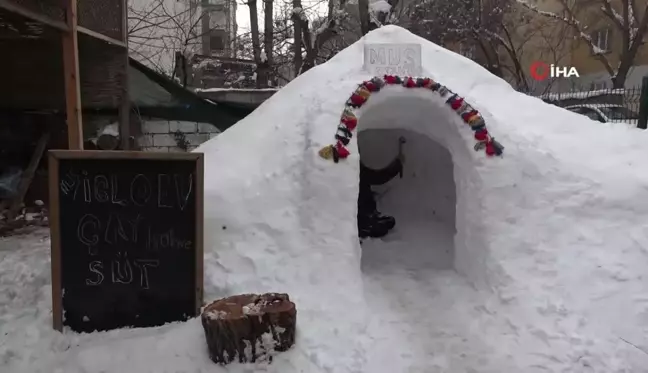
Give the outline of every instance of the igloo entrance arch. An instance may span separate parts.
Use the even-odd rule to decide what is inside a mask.
[[[398,153],[398,138],[403,137],[407,140],[404,148],[406,161],[403,180],[396,179],[377,189],[379,210],[397,218],[397,228],[379,244],[387,250],[381,250],[371,243],[365,244],[363,256],[375,265],[394,261],[393,250],[397,251],[400,264],[442,269],[454,268],[478,281],[482,279],[483,265],[487,260],[481,237],[484,225],[471,219],[471,209],[479,208],[478,194],[479,182],[475,167],[475,156],[484,153],[489,157],[501,155],[504,148],[488,133],[483,117],[457,94],[431,79],[420,79],[386,76],[361,83],[347,102],[335,135],[336,143],[320,150],[320,156],[341,163],[349,156],[352,142],[356,140],[363,163],[372,168],[384,168]],[[416,251],[417,255],[408,255],[408,251]]]

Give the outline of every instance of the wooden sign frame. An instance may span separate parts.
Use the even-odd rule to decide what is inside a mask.
[[[49,218],[51,241],[51,266],[53,325],[54,329],[62,332],[63,326],[61,256],[60,214],[59,185],[59,160],[78,159],[133,160],[143,160],[196,161],[196,210],[195,251],[196,259],[195,300],[195,316],[199,315],[203,302],[204,258],[204,153],[168,153],[128,151],[62,150],[50,150],[48,158],[48,172],[49,178],[48,182],[50,201]]]

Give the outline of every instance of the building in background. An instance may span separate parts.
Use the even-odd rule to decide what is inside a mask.
[[[618,69],[624,52],[622,27],[626,27],[622,22],[621,0],[610,0],[613,7],[618,10],[618,14],[621,18],[614,21],[602,14],[602,1],[592,1],[576,0],[574,5],[579,7],[577,17],[582,24],[586,25],[594,45],[602,51],[602,55],[609,63],[613,69]],[[580,75],[579,83],[583,90],[597,90],[613,88],[610,74],[597,55],[593,54],[587,44],[579,37],[575,41],[571,56],[570,64],[576,68]],[[645,44],[647,36],[643,35],[644,42],[640,45],[624,84],[625,88],[632,88],[641,85],[642,78],[648,74],[648,49]],[[648,0],[635,0],[638,8],[645,9]],[[637,14],[636,22],[640,23],[645,14]]]
[[[237,31],[236,14],[236,0],[129,0],[129,48],[132,57],[152,68],[169,76],[176,70],[176,52],[188,57],[196,54],[211,55],[225,57],[230,57],[236,49],[236,35]]]
[[[202,38],[202,46],[201,51],[203,55],[223,57],[235,57],[237,28],[236,15],[237,4],[235,0],[201,0],[201,6],[203,11],[203,15],[201,20]]]
[[[527,0],[530,6],[555,17],[543,15],[518,3],[506,13],[505,23],[507,27],[506,33],[502,32],[499,38],[507,42],[506,46],[500,44],[496,51],[497,62],[500,66],[505,79],[518,89],[534,94],[609,89],[613,88],[612,77],[602,60],[607,61],[615,74],[620,65],[621,57],[624,53],[622,15],[621,0],[610,0],[611,7],[617,11],[617,17],[613,20],[603,12],[605,0]],[[625,80],[624,88],[633,88],[639,86],[643,77],[648,75],[648,50],[644,42],[640,46]],[[549,78],[538,81],[531,76],[531,67],[536,61],[562,68],[575,68],[579,76]],[[445,46],[485,66],[484,53],[478,42],[468,40]],[[581,35],[580,31],[591,38],[592,42],[599,53],[595,54]],[[581,31],[564,21],[572,14],[581,27]],[[641,10],[646,6],[647,0],[635,0]],[[643,14],[637,17],[635,28],[642,20]]]

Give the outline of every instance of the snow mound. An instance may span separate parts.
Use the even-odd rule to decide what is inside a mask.
[[[197,150],[206,154],[206,164],[215,167],[206,176],[207,225],[229,227],[211,236],[212,260],[222,268],[239,268],[235,273],[212,272],[212,284],[229,283],[220,291],[281,290],[294,295],[302,315],[318,315],[300,322],[302,338],[315,341],[334,324],[341,330],[332,346],[315,348],[320,364],[335,363],[335,371],[357,371],[349,367],[370,345],[360,345],[367,322],[360,321],[373,311],[364,308],[359,246],[355,222],[359,161],[356,138],[349,143],[350,157],[337,164],[321,159],[316,152],[331,143],[347,99],[362,81],[372,78],[361,68],[364,43],[421,43],[424,74],[465,98],[484,118],[490,131],[506,148],[503,158],[491,158],[473,150],[473,134],[437,94],[393,86],[371,96],[359,115],[359,130],[399,128],[430,137],[448,149],[453,159],[457,199],[454,267],[483,293],[490,293],[486,314],[499,313],[507,325],[488,338],[502,344],[501,351],[522,371],[543,366],[552,371],[579,369],[588,364],[605,372],[644,369],[646,356],[623,340],[648,345],[645,330],[637,330],[648,304],[636,296],[648,290],[648,282],[640,275],[647,264],[648,224],[636,217],[647,215],[648,166],[638,160],[648,144],[648,136],[640,130],[612,128],[517,92],[506,83],[473,62],[393,25],[374,31],[327,62],[294,80],[241,122]],[[363,122],[362,115],[383,106],[382,116],[392,113],[390,120]],[[408,114],[417,109],[416,118]]]
[[[322,65],[293,80],[242,121],[195,150],[205,153],[205,296],[207,301],[236,293],[275,291],[289,293],[299,309],[297,345],[268,366],[218,368],[209,362],[198,320],[146,330],[123,330],[79,336],[52,332],[48,313],[24,311],[27,306],[49,304],[47,285],[49,275],[42,242],[18,253],[10,251],[15,242],[0,243],[0,300],[1,364],[11,372],[226,372],[385,372],[647,372],[648,280],[643,276],[648,265],[648,167],[641,157],[648,145],[648,135],[640,130],[604,125],[519,93],[473,62],[393,25],[375,30]],[[448,105],[442,96],[428,90],[389,86],[376,93],[357,112],[359,126],[348,147],[350,156],[336,164],[317,155],[321,148],[332,143],[347,99],[360,83],[371,78],[362,68],[364,43],[421,43],[424,74],[465,98],[483,117],[491,134],[506,147],[503,157],[489,157],[474,150],[474,133]],[[356,225],[359,161],[359,151],[377,166],[394,156],[392,139],[404,134],[409,139],[405,176],[387,184],[382,209],[396,209],[400,204],[420,208],[413,213],[399,210],[397,231],[383,240],[359,244]],[[413,238],[421,236],[430,209],[439,210],[429,242],[412,248]],[[425,257],[422,246],[449,248]]]

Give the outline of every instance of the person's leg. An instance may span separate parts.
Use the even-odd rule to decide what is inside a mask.
[[[360,173],[360,180],[358,202],[358,214],[357,218],[359,237],[362,238],[370,237],[377,238],[385,236],[395,225],[395,218],[381,215],[378,211],[373,191],[370,184],[363,177],[363,173]]]
[[[371,189],[370,185],[365,182],[361,176],[358,199],[358,209],[357,220],[359,236],[363,238],[369,237],[371,235],[372,221],[371,216],[373,211],[372,208],[372,202]]]
[[[395,220],[392,216],[384,215],[380,212],[379,212],[377,208],[377,204],[374,197],[372,192],[372,199],[373,203],[371,207],[372,208],[371,213],[371,218],[375,223],[384,227],[388,230],[394,229],[395,224]]]
[[[394,225],[391,224],[378,214],[376,207],[376,203],[373,192],[370,185],[361,176],[358,200],[358,211],[357,220],[359,237],[364,238],[368,237],[377,238],[385,236]]]

